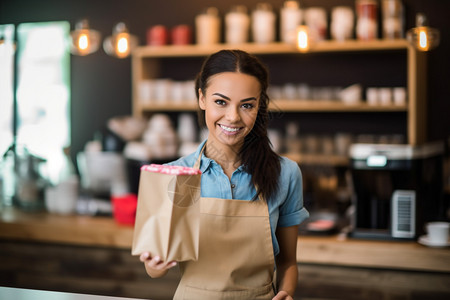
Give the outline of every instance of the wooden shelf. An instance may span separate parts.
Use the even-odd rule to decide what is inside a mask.
[[[270,111],[275,112],[279,111],[282,112],[407,112],[407,105],[369,105],[364,102],[353,104],[346,104],[340,101],[320,100],[275,100],[271,102],[269,107]],[[198,111],[198,106],[197,102],[181,102],[177,103],[168,101],[166,102],[155,102],[148,104],[143,104],[142,109],[148,112],[177,111]]]
[[[390,50],[406,50],[410,45],[406,40],[400,39],[398,40],[385,40],[363,41],[352,40],[343,42],[333,41],[323,41],[315,43],[308,52],[304,53],[298,51],[294,45],[279,42],[275,43],[261,44],[249,43],[234,45],[225,44],[207,45],[189,45],[175,46],[171,45],[167,46],[145,46],[137,48],[133,53],[134,56],[143,57],[185,57],[206,56],[223,49],[240,49],[253,54],[260,55],[294,54],[303,55],[308,53],[325,52],[369,51]]]

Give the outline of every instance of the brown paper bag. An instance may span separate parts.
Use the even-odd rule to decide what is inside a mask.
[[[163,261],[177,261],[198,260],[200,214],[199,209],[201,174],[191,175],[174,175],[151,172],[141,169],[138,197],[138,201],[132,248],[132,255],[138,255],[147,251],[154,255],[159,255]]]

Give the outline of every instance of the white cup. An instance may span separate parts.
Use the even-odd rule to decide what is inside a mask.
[[[428,232],[428,238],[430,243],[438,245],[443,245],[447,243],[448,239],[450,224],[450,223],[446,222],[431,222],[426,224],[427,234]]]
[[[369,105],[378,105],[379,99],[379,97],[378,88],[376,88],[370,87],[372,88],[367,88],[366,92],[366,96],[367,102]]]
[[[393,88],[393,100],[395,105],[405,105],[406,103],[406,88],[402,87],[395,87],[397,88]]]
[[[389,88],[379,88],[378,93],[378,99],[380,104],[383,105],[390,105],[392,102],[392,90]]]

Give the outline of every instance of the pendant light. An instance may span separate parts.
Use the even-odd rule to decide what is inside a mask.
[[[72,54],[83,56],[93,53],[98,50],[100,44],[101,38],[101,34],[97,31],[89,28],[89,23],[87,19],[83,19],[75,24],[75,30],[70,33],[71,41],[71,45],[70,50]]]
[[[407,40],[420,51],[429,51],[435,48],[439,45],[440,39],[440,33],[437,29],[429,27],[426,16],[422,13],[418,13],[416,16],[416,27],[410,29],[407,33]]]
[[[131,52],[138,44],[138,40],[136,36],[130,34],[124,22],[119,22],[113,29],[113,34],[105,39],[103,43],[103,47],[105,52],[109,55],[114,56],[120,58],[125,58],[129,56]]]

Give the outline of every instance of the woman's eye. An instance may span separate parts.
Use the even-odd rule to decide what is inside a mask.
[[[249,103],[246,103],[241,106],[246,109],[250,109],[254,107],[254,105]]]
[[[227,103],[223,100],[220,99],[213,101],[217,104],[222,106],[226,104]]]

